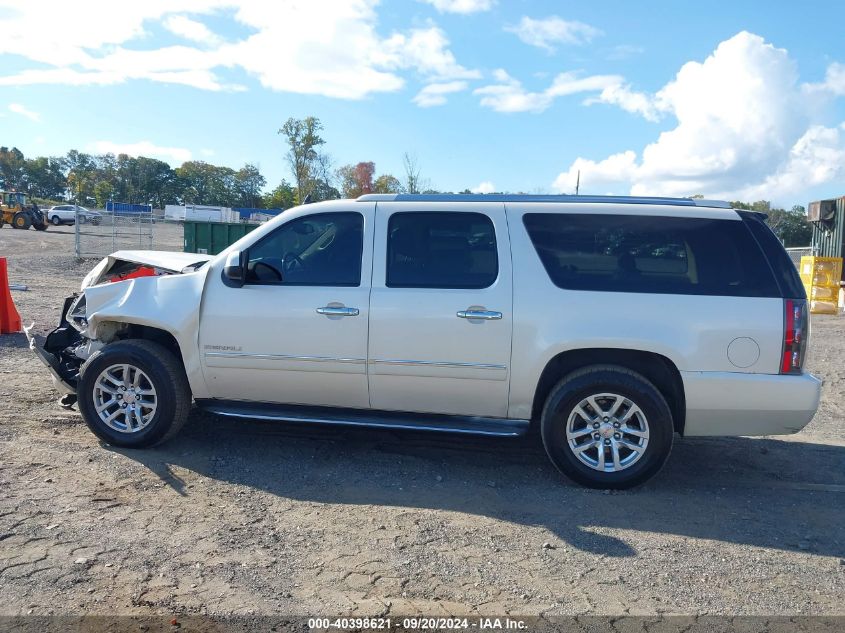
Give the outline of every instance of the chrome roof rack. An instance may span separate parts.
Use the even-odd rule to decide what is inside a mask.
[[[368,202],[526,202],[555,203],[602,203],[625,204],[664,205],[722,208],[731,209],[731,204],[725,201],[687,198],[625,196],[583,195],[540,195],[518,194],[366,194],[357,198],[357,201]]]

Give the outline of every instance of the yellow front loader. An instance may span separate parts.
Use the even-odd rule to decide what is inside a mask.
[[[26,193],[0,191],[0,229],[5,224],[10,224],[13,228],[25,230],[32,227],[40,231],[45,231],[48,225],[45,217],[36,204],[28,202]]]

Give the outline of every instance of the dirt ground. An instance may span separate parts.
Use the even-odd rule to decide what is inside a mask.
[[[145,451],[118,450],[100,445],[76,412],[59,409],[46,371],[27,348],[23,334],[0,337],[0,615],[28,614],[448,614],[845,614],[845,317],[814,317],[810,368],[825,380],[821,409],[803,432],[791,437],[678,440],[667,466],[656,479],[636,491],[610,494],[579,488],[556,474],[535,437],[496,440],[357,429],[322,428],[221,419],[195,411],[181,436],[161,448]],[[22,232],[0,229],[0,256],[8,256],[11,281],[30,285],[27,292],[12,292],[24,321],[45,333],[56,324],[63,298],[75,290],[93,263],[73,260],[73,227]]]

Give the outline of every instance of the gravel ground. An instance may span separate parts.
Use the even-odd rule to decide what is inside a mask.
[[[0,337],[0,615],[32,614],[412,614],[843,614],[845,581],[845,318],[813,317],[811,369],[825,379],[822,405],[813,423],[792,437],[679,440],[661,475],[637,491],[611,494],[586,490],[567,482],[550,466],[536,437],[491,440],[356,429],[345,430],[228,420],[194,411],[182,435],[159,449],[134,452],[101,446],[75,412],[59,409],[46,371],[28,350],[22,334]],[[24,320],[46,333],[58,319],[62,299],[74,290],[93,263],[73,260],[73,228],[23,232],[0,229],[0,256],[9,257],[10,281],[29,284],[29,291],[12,293]]]

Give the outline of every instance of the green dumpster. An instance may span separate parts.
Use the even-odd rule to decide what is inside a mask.
[[[184,252],[211,254],[216,255],[260,225],[255,224],[210,222],[204,221],[184,221]]]

